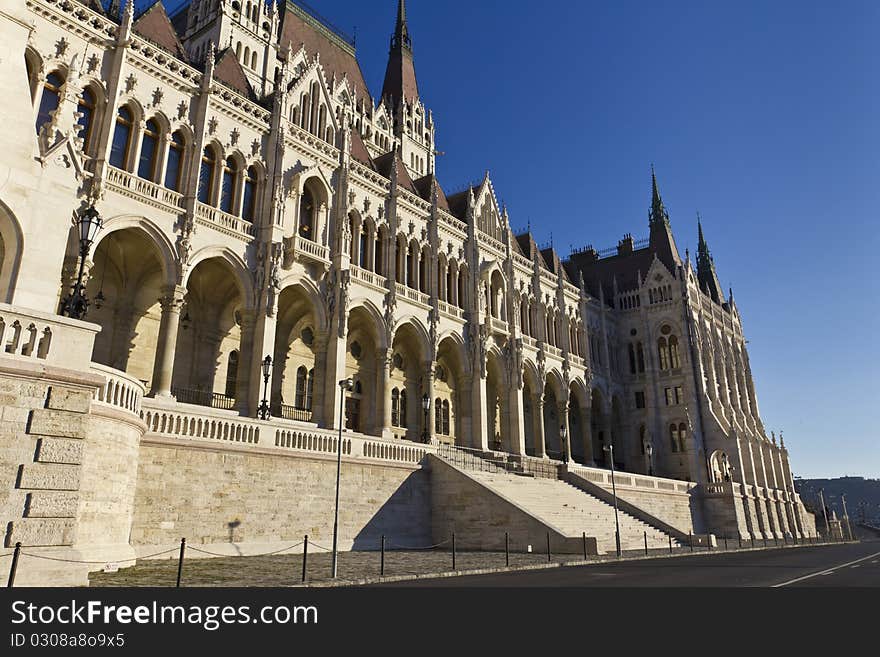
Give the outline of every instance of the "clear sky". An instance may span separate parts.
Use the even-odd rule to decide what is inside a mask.
[[[880,401],[880,330],[877,286],[880,269],[880,58],[876,37],[880,24],[880,2],[818,2],[799,0],[704,2],[560,1],[408,0],[407,7],[421,94],[437,122],[438,178],[450,190],[490,172],[498,195],[508,206],[514,229],[530,224],[538,242],[553,241],[563,258],[573,246],[613,247],[625,232],[647,237],[651,162],[655,167],[680,250],[695,249],[698,211],[724,288],[732,287],[743,318],[761,413],[767,430],[784,430],[796,476],[880,476],[880,437],[876,417]],[[356,32],[358,57],[373,94],[380,92],[398,0],[310,0],[316,10],[346,32]],[[180,0],[164,0],[173,9]]]

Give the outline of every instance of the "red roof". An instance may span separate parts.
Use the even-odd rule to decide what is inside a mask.
[[[228,48],[219,55],[214,70],[214,78],[222,82],[249,98],[254,98],[254,93],[238,59],[232,49]]]
[[[372,169],[375,169],[373,162],[358,130],[351,130],[351,155],[356,160]]]
[[[412,182],[419,194],[426,201],[432,202],[432,197],[433,189],[437,189],[438,208],[450,212],[449,204],[445,194],[442,188],[436,178],[433,174],[429,174]]]
[[[133,32],[163,48],[184,61],[188,61],[187,55],[167,14],[161,0],[157,0],[154,4],[147,9],[132,25]]]

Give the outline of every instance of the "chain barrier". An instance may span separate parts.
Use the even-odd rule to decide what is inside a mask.
[[[301,540],[300,542],[281,549],[266,553],[259,554],[237,555],[221,554],[202,549],[195,547],[191,544],[187,543],[187,550],[190,550],[204,554],[219,558],[229,558],[258,557],[273,556],[293,549],[304,544]]]
[[[45,560],[68,563],[92,565],[115,563],[111,560],[95,561],[88,561],[67,559],[29,553],[22,551],[20,554],[24,556]],[[175,552],[179,549],[176,547],[165,551],[142,557],[135,557],[135,559],[125,559],[122,561],[140,560],[144,560]]]
[[[452,541],[449,539],[434,545],[423,547],[409,547],[395,544],[390,541],[386,539],[386,549],[389,545],[393,545],[396,549],[404,551],[426,551],[436,549],[436,548],[450,543]]]

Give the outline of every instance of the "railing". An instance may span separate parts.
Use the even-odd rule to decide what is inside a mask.
[[[222,441],[255,445],[260,443],[260,427],[256,422],[238,418],[219,417],[162,406],[146,407],[153,400],[144,400],[144,407],[141,411],[141,417],[147,425],[147,432],[158,435],[189,439]]]
[[[586,367],[585,360],[581,357],[570,353],[569,356],[571,361],[574,365],[582,368]]]
[[[107,176],[108,185],[120,193],[138,200],[151,201],[165,206],[170,210],[176,210],[183,207],[183,195],[179,193],[125,171],[108,165]]]
[[[253,224],[235,216],[200,202],[196,203],[196,219],[206,225],[218,228],[224,231],[240,237],[245,237],[249,239],[255,235],[255,229]]]
[[[274,416],[289,420],[305,422],[311,422],[313,414],[311,409],[303,409],[289,405],[281,404],[280,406],[272,410]]]
[[[520,337],[522,337],[523,343],[527,346],[537,349],[537,340],[530,336],[524,334]]]
[[[207,391],[182,387],[172,387],[172,395],[176,398],[178,402],[185,404],[190,404],[223,410],[234,410],[236,401],[235,398],[222,394],[211,391]]]
[[[441,444],[438,449],[437,455],[453,465],[466,470],[496,473],[506,472],[506,468],[500,467],[498,463],[489,461],[484,458],[485,452],[475,449],[459,447],[453,445]]]
[[[387,289],[387,278],[378,274],[362,268],[356,265],[351,265],[351,270],[354,275],[354,278],[363,282],[370,286],[383,291]]]
[[[504,335],[508,334],[509,330],[507,321],[502,320],[494,317],[490,317],[490,325],[493,331],[495,331]]]
[[[429,307],[430,305],[430,296],[400,283],[396,283],[396,290],[398,295],[402,296],[411,301]]]
[[[562,350],[546,342],[545,341],[544,346],[545,352],[550,355],[558,358],[562,358]]]
[[[448,316],[458,319],[463,319],[463,310],[459,308],[453,304],[442,301],[438,301],[438,305],[440,312]]]
[[[291,250],[295,256],[301,254],[325,263],[329,261],[329,248],[299,235],[294,234],[291,244]]]
[[[99,402],[124,409],[136,414],[140,414],[142,400],[146,391],[142,383],[125,373],[94,362],[91,366],[92,371],[106,377],[107,381],[103,386],[95,391],[94,399]]]
[[[453,465],[466,470],[496,473],[530,474],[538,477],[554,479],[559,478],[559,469],[562,462],[526,456],[517,456],[502,452],[486,451],[473,448],[467,448],[454,445],[441,444],[438,448],[437,455]]]
[[[275,433],[275,446],[280,448],[332,454],[336,454],[339,449],[339,437],[330,433],[324,434],[305,431],[278,429]],[[342,454],[348,456],[352,455],[352,438],[344,437],[342,441]]]
[[[86,369],[90,366],[95,334],[100,330],[99,326],[69,319],[56,315],[0,303],[0,355],[43,362],[60,367],[75,369]]]
[[[410,463],[419,463],[431,449],[424,446],[404,445],[397,443],[392,443],[385,441],[378,441],[364,440],[362,448],[362,452],[364,457],[376,459]]]
[[[624,472],[616,470],[614,474],[614,484],[618,487],[630,487],[651,489],[682,493],[686,493],[698,484],[690,482]],[[573,472],[587,480],[600,485],[611,487],[611,470],[587,467],[569,463],[569,469]]]

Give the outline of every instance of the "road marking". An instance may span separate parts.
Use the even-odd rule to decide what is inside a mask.
[[[853,565],[849,567],[852,569],[858,568],[861,566],[857,565]]]
[[[878,552],[862,558],[860,559],[836,566],[831,569],[826,569],[798,578],[778,584],[773,585],[772,588],[783,587],[821,575],[833,574],[834,570],[844,568],[878,556],[880,552]]]

